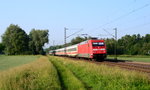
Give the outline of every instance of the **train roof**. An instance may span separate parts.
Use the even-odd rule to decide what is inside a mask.
[[[74,48],[77,47],[78,44],[74,44],[76,45],[73,45],[66,47],[66,49]],[[61,49],[56,49],[55,51],[65,50],[65,48],[60,48]]]
[[[67,49],[75,47],[77,47],[77,45],[79,45],[84,44],[89,42],[87,41],[100,41],[104,42],[104,40],[100,39],[90,39],[85,41],[84,41],[74,45],[68,46],[66,48]],[[61,49],[56,49],[55,51],[65,50],[65,48],[60,48]]]

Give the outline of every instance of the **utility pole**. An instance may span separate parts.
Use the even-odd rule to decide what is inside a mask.
[[[115,60],[117,60],[117,28],[114,28],[115,32],[115,51],[114,49],[115,56]]]
[[[66,46],[67,48],[66,42],[67,38],[71,37],[71,36],[75,35],[75,34],[80,32],[84,30],[82,29],[81,29],[78,31],[68,36],[66,35],[66,31],[69,30],[68,28],[64,27],[64,49],[65,55],[67,55],[66,50]]]
[[[55,40],[53,40],[53,46],[55,46]]]
[[[66,56],[66,30],[68,30],[65,26],[64,29],[64,47],[65,45],[64,50]]]
[[[113,36],[113,37],[115,40],[114,52],[115,56],[114,59],[117,60],[117,28],[112,29],[115,30],[115,35],[112,34],[107,31],[108,30],[103,29],[103,30],[112,36]]]
[[[54,50],[56,49],[55,46],[54,42],[55,44],[55,40],[53,40],[53,44]]]

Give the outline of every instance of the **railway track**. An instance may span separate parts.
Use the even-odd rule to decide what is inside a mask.
[[[97,61],[93,61],[81,59],[73,58],[71,59],[76,60],[80,60],[92,63],[98,64],[102,64],[110,66],[116,66],[124,69],[137,71],[145,73],[148,73],[150,76],[150,64],[136,63],[127,61],[119,60],[116,61],[112,60],[107,60],[107,59],[104,61],[99,62]],[[68,56],[67,58],[69,58]]]
[[[131,70],[133,70],[146,73],[150,74],[150,64],[144,64],[140,63],[142,64],[138,63],[130,62],[126,61],[122,62],[123,61],[114,61],[116,62],[112,61],[106,61],[100,62],[94,61],[94,63],[98,64],[102,64],[110,66],[115,66],[126,69]]]
[[[118,63],[114,62],[107,62],[105,61],[100,64],[103,64],[113,66],[117,66],[121,68],[129,69],[130,70],[134,70],[142,72],[149,73],[150,75],[150,65],[140,64],[131,63],[127,62],[116,62]]]

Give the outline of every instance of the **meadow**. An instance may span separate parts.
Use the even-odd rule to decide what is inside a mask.
[[[130,71],[121,69],[117,67],[112,67],[114,68],[104,65],[99,65],[87,62],[75,60],[71,60],[66,58],[57,57],[49,56],[50,60],[54,65],[57,69],[58,72],[60,72],[60,75],[63,81],[71,80],[69,84],[63,84],[65,90],[67,86],[67,89],[76,88],[73,90],[80,89],[84,89],[101,90],[138,90],[149,90],[150,88],[150,81],[148,75],[138,72],[134,71]],[[69,72],[68,75],[64,76],[63,73],[64,72]],[[81,87],[77,87],[76,89],[77,84],[77,81],[79,85],[80,84]],[[76,80],[75,81],[70,78],[76,78]],[[67,69],[61,70],[62,67]],[[76,82],[76,83],[72,83],[75,82]],[[68,79],[69,78],[71,79]],[[75,87],[72,87],[73,86]]]
[[[118,67],[112,67],[114,68],[104,65],[99,65],[92,63],[79,60],[72,60],[67,58],[51,56],[33,56],[26,56],[26,58],[31,59],[33,59],[23,64],[18,62],[18,64],[9,68],[1,70],[0,73],[0,78],[1,76],[0,83],[0,90],[111,90],[150,90],[150,80],[148,75],[138,72],[125,70]],[[16,58],[17,57],[21,59],[19,60],[24,60],[25,56],[13,56]],[[7,59],[5,63],[8,63]],[[8,58],[7,56],[4,58]]]
[[[13,68],[13,67],[25,64],[32,62],[35,60],[41,56],[37,56],[31,55],[30,56],[26,55],[22,56],[24,55],[16,56],[10,56],[0,55],[0,71],[3,70],[10,69],[8,68]]]
[[[47,57],[42,56],[37,60],[30,63],[19,66],[6,70],[0,72],[0,78],[1,76],[0,83],[0,90],[52,90],[56,89],[57,90],[61,90],[60,82],[59,81],[58,74],[54,66],[49,61]]]
[[[117,58],[119,60],[126,60],[131,61],[144,62],[150,62],[150,56],[146,56],[138,55],[118,55]],[[108,55],[107,59],[114,59],[114,55]]]

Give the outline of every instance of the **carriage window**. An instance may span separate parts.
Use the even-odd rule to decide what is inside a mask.
[[[72,49],[68,49],[67,51],[76,51],[76,48],[70,48]]]
[[[93,42],[92,45],[95,46],[104,46],[105,45],[104,42]]]

